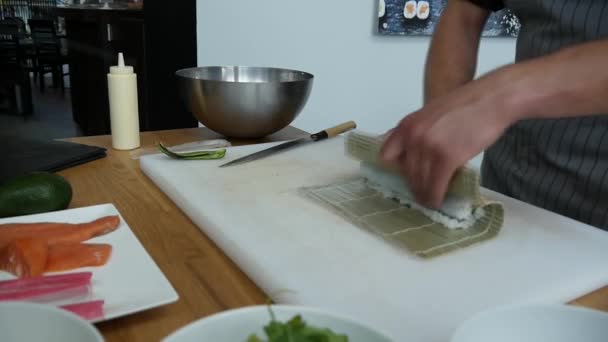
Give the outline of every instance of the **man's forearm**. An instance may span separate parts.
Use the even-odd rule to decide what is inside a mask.
[[[435,30],[428,53],[425,69],[424,102],[427,103],[436,98],[448,93],[473,79],[475,73],[478,49],[481,32],[489,13],[465,0],[449,1],[443,13]]]
[[[498,91],[504,92],[501,96],[506,102],[507,115],[512,115],[511,121],[533,118],[552,118],[593,115],[593,114],[608,113],[608,40],[602,40],[571,47],[550,55],[525,62],[508,66],[497,70],[495,75],[487,75],[500,79],[499,83],[505,84],[505,87],[497,87]]]

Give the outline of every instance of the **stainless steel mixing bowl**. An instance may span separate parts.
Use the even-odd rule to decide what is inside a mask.
[[[187,107],[204,126],[228,137],[245,138],[260,138],[280,130],[290,124],[298,115],[306,103],[310,94],[314,78],[312,74],[296,70],[262,67],[230,66],[210,66],[178,70],[176,74],[178,81],[179,92]]]

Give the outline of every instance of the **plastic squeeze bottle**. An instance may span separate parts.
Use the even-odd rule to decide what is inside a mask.
[[[119,52],[118,57],[118,66],[110,66],[110,72],[107,76],[108,80],[108,85],[112,143],[113,148],[119,150],[128,150],[140,147],[139,124],[137,82],[137,78],[132,66],[125,66],[123,54]]]

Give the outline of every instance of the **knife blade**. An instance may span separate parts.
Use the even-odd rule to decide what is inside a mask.
[[[283,143],[245,156],[231,161],[218,167],[225,167],[232,166],[249,162],[256,160],[306,144],[320,141],[331,138],[348,131],[356,128],[356,123],[353,121],[349,121],[333,127],[332,127],[306,137],[301,138]]]

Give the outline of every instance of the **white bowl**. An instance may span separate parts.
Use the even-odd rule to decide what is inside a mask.
[[[69,312],[49,305],[21,302],[0,302],[0,341],[7,342],[39,341],[52,342],[103,342],[103,338],[93,325],[88,322]]]
[[[451,342],[485,342],[489,341],[496,342],[538,342],[542,341],[561,342],[583,341],[588,342],[608,342],[608,313],[569,305],[553,305],[531,304],[516,306],[502,307],[482,312],[474,316],[459,327],[452,337]]]
[[[195,342],[206,341],[229,342],[246,342],[248,337],[252,334],[257,334],[262,340],[266,340],[266,336],[263,332],[263,327],[271,321],[268,306],[262,305],[226,311],[212,315],[192,323],[178,330],[166,338],[163,342]],[[299,306],[273,305],[272,309],[278,321],[285,322],[297,314],[301,314],[304,321],[310,325],[321,328],[329,328],[336,333],[348,335],[349,342],[390,342],[391,340],[382,333],[351,319],[327,312],[321,309]]]

